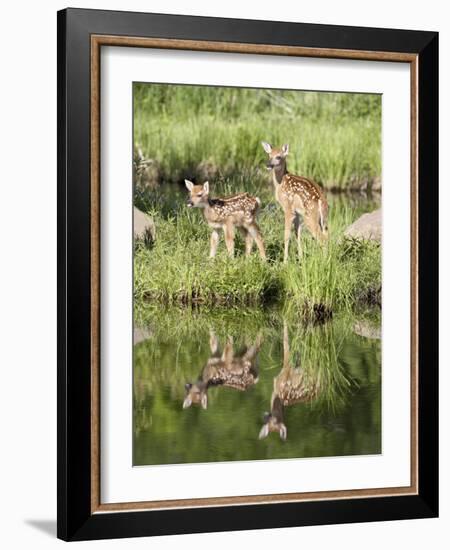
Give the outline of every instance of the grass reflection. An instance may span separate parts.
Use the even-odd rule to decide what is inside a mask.
[[[295,306],[281,309],[236,309],[200,311],[189,309],[152,310],[145,312],[147,338],[135,346],[134,369],[134,464],[158,464],[319,456],[377,453],[381,451],[380,341],[364,338],[353,331],[354,318],[338,317],[319,326],[304,323]],[[269,420],[279,420],[278,429],[270,429]],[[270,431],[275,431],[283,437],[270,436]],[[268,436],[259,441],[258,434]]]

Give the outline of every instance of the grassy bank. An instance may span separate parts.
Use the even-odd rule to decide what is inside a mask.
[[[186,86],[134,84],[134,132],[135,144],[140,146],[145,157],[152,161],[148,171],[149,183],[153,185],[163,182],[180,182],[185,178],[201,180],[205,179],[222,180],[238,174],[256,184],[266,178],[264,167],[265,155],[260,145],[261,139],[277,145],[290,143],[289,167],[291,171],[311,177],[327,188],[339,189],[360,188],[379,180],[381,172],[381,95],[241,89]]]
[[[343,240],[343,231],[359,214],[361,209],[342,201],[331,202],[329,223],[330,237],[328,245],[322,249],[304,230],[303,239],[303,257],[298,259],[296,241],[292,234],[289,263],[283,265],[283,215],[280,207],[273,202],[268,184],[256,190],[264,203],[258,219],[268,256],[268,263],[261,262],[255,247],[251,257],[244,257],[244,245],[239,234],[236,238],[236,258],[229,259],[222,237],[216,258],[208,259],[210,232],[199,209],[187,209],[185,202],[186,193],[181,189],[170,197],[159,190],[141,198],[138,205],[151,215],[155,221],[157,236],[152,247],[137,246],[134,263],[134,291],[136,304],[152,301],[169,304],[214,306],[219,305],[253,305],[290,301],[302,309],[305,316],[317,313],[316,308],[322,308],[322,313],[330,310],[351,309],[381,286],[381,251],[379,245]],[[228,182],[213,193],[227,192],[228,187],[239,190],[239,182]]]

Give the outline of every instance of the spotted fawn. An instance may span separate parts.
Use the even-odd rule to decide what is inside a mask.
[[[283,332],[283,366],[278,376],[274,378],[270,412],[265,413],[262,427],[259,434],[259,439],[264,439],[271,432],[278,432],[281,439],[286,441],[287,435],[287,428],[284,422],[284,415],[285,407],[304,402],[310,402],[318,396],[321,390],[320,381],[311,374],[307,373],[299,366],[293,367],[290,360],[288,329],[285,322]]]
[[[220,238],[219,231],[223,230],[227,249],[230,256],[234,256],[234,249],[235,227],[240,230],[245,240],[245,253],[249,256],[253,247],[253,242],[256,242],[261,258],[266,260],[265,248],[261,233],[256,221],[256,217],[260,206],[260,200],[246,193],[242,193],[227,197],[215,198],[209,198],[209,183],[205,181],[204,185],[194,185],[190,180],[184,180],[189,193],[188,206],[202,208],[206,222],[212,229],[210,245],[210,257],[213,258],[216,254],[218,244]]]
[[[328,237],[328,227],[327,223],[328,213],[328,204],[324,193],[318,184],[307,178],[289,173],[287,169],[286,158],[289,152],[289,145],[285,144],[280,148],[274,148],[268,143],[262,141],[262,145],[269,158],[266,166],[271,170],[276,199],[283,209],[285,218],[284,241],[284,262],[288,261],[289,243],[293,223],[297,234],[298,252],[300,258],[302,253],[301,239],[302,223],[301,217],[307,228],[316,240],[323,243]]]
[[[214,333],[210,333],[210,344],[211,354],[197,381],[193,383],[189,382],[185,386],[186,393],[183,404],[183,408],[187,408],[194,404],[201,405],[202,409],[206,409],[208,404],[208,388],[215,386],[220,386],[229,387],[241,391],[245,391],[258,382],[257,356],[261,345],[261,338],[258,336],[254,344],[244,349],[238,353],[234,352],[233,340],[229,337],[222,353],[219,350],[218,340]]]

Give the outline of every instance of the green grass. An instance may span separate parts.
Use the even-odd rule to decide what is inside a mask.
[[[151,301],[166,304],[214,306],[257,305],[279,302],[294,304],[304,317],[326,315],[331,311],[354,309],[363,301],[375,296],[381,285],[381,252],[378,244],[351,242],[343,240],[343,229],[362,213],[378,206],[353,204],[349,194],[330,198],[330,241],[323,250],[304,230],[302,259],[298,259],[295,238],[291,238],[290,257],[287,265],[283,264],[283,212],[274,199],[261,139],[276,145],[290,143],[289,168],[292,172],[311,177],[327,188],[346,190],[362,187],[380,177],[381,169],[381,100],[380,95],[267,90],[136,83],[134,87],[134,143],[150,161],[144,178],[135,188],[135,205],[153,217],[156,227],[157,237],[152,247],[138,246],[135,253],[134,291],[136,308]],[[222,237],[217,258],[208,259],[210,232],[200,210],[186,208],[187,192],[181,183],[186,178],[199,182],[209,179],[212,197],[246,191],[259,197],[263,205],[258,217],[268,256],[268,263],[261,262],[255,249],[251,258],[244,257],[244,246],[239,233],[236,238],[236,258],[228,259]]]
[[[166,304],[213,306],[218,305],[250,305],[289,302],[302,309],[304,317],[314,313],[318,305],[326,311],[349,310],[357,307],[361,297],[381,286],[381,252],[379,244],[343,240],[343,229],[360,214],[360,208],[350,206],[344,201],[331,201],[329,224],[330,238],[328,244],[322,249],[304,229],[302,238],[303,248],[302,259],[298,257],[296,240],[292,234],[289,262],[283,265],[283,217],[281,209],[273,200],[269,186],[258,190],[264,204],[258,219],[265,243],[268,259],[267,263],[261,262],[255,246],[251,257],[245,257],[243,240],[237,234],[235,258],[229,259],[222,236],[217,255],[213,260],[208,257],[210,232],[200,209],[188,209],[185,203],[186,193],[181,191],[170,194],[160,190],[148,193],[138,201],[138,205],[153,217],[156,227],[156,240],[151,248],[140,245],[136,246],[134,264],[134,291],[136,307],[143,302],[154,301]],[[231,188],[239,190],[239,183],[227,181],[213,195]]]
[[[264,167],[266,157],[260,142],[264,140],[276,145],[290,143],[289,170],[315,179],[326,188],[343,190],[371,185],[381,175],[381,96],[372,94],[328,93],[310,92],[145,84],[134,84],[134,132],[135,144],[140,146],[145,157],[153,161],[151,172],[152,183],[179,182],[185,178],[197,180],[211,179],[215,181],[239,175],[255,184],[266,179]]]

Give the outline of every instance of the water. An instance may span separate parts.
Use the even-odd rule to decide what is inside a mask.
[[[295,311],[283,312],[277,309],[235,310],[204,312],[155,309],[146,326],[135,332],[134,365],[134,392],[133,465],[192,463],[219,461],[294,458],[376,454],[381,452],[381,342],[378,338],[379,314],[368,318],[338,316],[321,326],[303,325]]]

